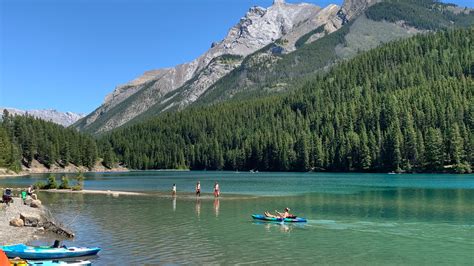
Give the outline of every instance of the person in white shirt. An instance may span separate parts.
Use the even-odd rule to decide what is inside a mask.
[[[199,180],[196,185],[196,196],[199,196],[200,198],[201,190],[201,186]]]
[[[176,186],[177,185],[173,184],[172,189],[172,196],[176,196],[177,188],[176,190]]]

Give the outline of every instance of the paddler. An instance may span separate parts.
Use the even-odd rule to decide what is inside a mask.
[[[296,216],[289,213],[290,209],[291,208],[287,208],[289,207],[285,208],[283,213],[281,213],[276,210],[275,211],[276,215],[274,215],[267,211],[263,213],[266,217],[279,218],[283,218],[281,219],[288,218],[295,218]]]

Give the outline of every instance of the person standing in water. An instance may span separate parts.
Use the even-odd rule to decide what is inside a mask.
[[[220,193],[219,185],[216,181],[215,183],[214,188],[214,195],[215,197],[219,197]]]
[[[177,185],[173,184],[172,189],[172,196],[175,197],[176,196],[177,188],[176,190],[176,186]]]
[[[200,197],[201,192],[201,188],[200,181],[198,181],[196,185],[196,196]]]

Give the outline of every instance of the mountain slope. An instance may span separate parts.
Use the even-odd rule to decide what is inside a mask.
[[[103,105],[75,125],[78,129],[94,133],[102,133],[129,123],[135,123],[164,112],[182,110],[191,105],[207,105],[231,99],[246,99],[288,90],[298,87],[301,82],[315,73],[327,70],[331,65],[354,56],[358,53],[396,39],[409,37],[416,33],[451,27],[460,27],[473,24],[474,12],[428,0],[411,1],[407,0],[388,0],[383,2],[370,0],[346,0],[341,8],[333,4],[323,9],[309,4],[290,5],[278,0],[268,9],[253,7],[239,23],[231,29],[224,40],[214,44],[210,50],[194,61],[174,68],[152,71],[132,82],[116,89]]]
[[[434,34],[425,34],[388,44],[357,56],[352,60],[338,64],[324,75],[316,75],[300,89],[288,93],[246,101],[225,102],[208,107],[190,108],[180,112],[166,113],[146,122],[116,130],[102,138],[101,142],[111,145],[121,161],[131,168],[146,169],[176,168],[207,169],[293,171],[322,170],[343,171],[470,171],[474,160],[474,42],[474,28],[444,31]]]
[[[80,129],[95,132],[103,132],[122,125],[143,112],[153,105],[166,103],[168,95],[184,85],[186,88],[180,89],[187,94],[182,102],[169,104],[168,109],[174,105],[186,105],[194,101],[213,83],[239,65],[242,58],[272,42],[301,25],[305,25],[305,21],[315,17],[320,13],[328,17],[328,12],[334,14],[336,10],[329,11],[310,4],[287,4],[280,0],[267,9],[259,7],[252,7],[236,26],[231,28],[222,42],[213,43],[211,49],[194,61],[171,68],[152,71],[127,84],[118,87],[111,95],[107,96],[105,103],[74,126]],[[236,56],[231,64],[217,58],[227,55]]]
[[[320,27],[313,34],[324,35],[312,43],[310,38],[302,37],[304,45],[299,49],[289,54],[280,54],[272,52],[278,49],[278,42],[252,55],[239,67],[210,87],[195,104],[200,105],[206,105],[230,99],[244,99],[290,89],[296,87],[307,76],[325,69],[332,64],[341,60],[351,58],[361,51],[366,51],[374,48],[381,44],[402,38],[406,38],[418,33],[452,27],[462,27],[474,24],[474,11],[467,9],[459,9],[455,11],[452,5],[441,5],[432,1],[385,1],[369,7],[359,16],[336,32],[328,34]]]
[[[29,116],[11,115],[5,113],[1,116],[0,129],[0,168],[8,168],[18,173],[24,167],[29,168],[39,163],[50,169],[57,167],[63,168],[72,164],[75,166],[83,166],[89,169],[95,166],[98,159],[98,148],[96,144],[96,140],[90,135],[81,133],[71,128],[65,128],[55,123],[36,118]]]

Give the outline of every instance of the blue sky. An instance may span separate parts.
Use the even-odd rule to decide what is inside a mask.
[[[213,41],[219,41],[225,36],[229,28],[238,22],[250,6],[258,5],[266,7],[271,5],[272,0],[0,0],[0,106],[28,109],[54,108],[63,111],[89,113],[101,104],[104,97],[114,89],[116,85],[122,84],[140,75],[145,71],[174,65],[192,60],[207,50]],[[341,4],[342,0],[305,0],[324,7],[330,3]],[[474,6],[473,1],[469,0],[452,1],[463,6]],[[288,1],[293,3],[301,1]]]

